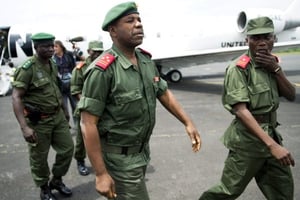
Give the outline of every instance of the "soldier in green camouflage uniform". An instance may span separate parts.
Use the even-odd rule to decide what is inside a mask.
[[[54,36],[47,33],[39,33],[32,36],[34,47],[37,53],[26,61],[23,65],[19,67],[15,73],[13,85],[12,101],[15,114],[21,128],[24,138],[28,143],[31,172],[35,184],[41,188],[41,199],[46,200],[55,199],[55,196],[51,193],[51,189],[56,189],[61,193],[69,197],[73,192],[62,183],[62,178],[67,172],[71,162],[74,148],[67,121],[62,108],[62,96],[58,86],[57,75],[57,69],[51,58],[54,52],[53,44]],[[56,152],[56,157],[52,169],[53,177],[49,183],[50,172],[47,159],[51,145]]]
[[[88,66],[103,52],[103,43],[100,41],[90,41],[88,47],[88,51],[89,55],[85,61],[83,61],[79,62],[72,72],[71,85],[71,94],[76,97],[77,101],[79,101],[82,93],[82,90],[84,81],[84,77],[83,75]],[[79,174],[84,176],[89,174],[89,171],[85,164],[86,153],[80,127],[80,123],[77,123],[77,132],[75,150],[74,158],[75,158],[77,162],[77,166]],[[80,117],[78,113],[79,112],[75,112],[76,117],[80,122]]]
[[[271,54],[275,38],[274,34],[274,26],[272,20],[267,17],[260,17],[249,21],[247,29],[247,39],[249,49],[246,53],[236,60],[227,68],[224,83],[223,104],[226,109],[236,116],[226,131],[223,138],[224,145],[230,150],[227,158],[221,179],[221,183],[204,192],[199,200],[228,200],[235,199],[243,192],[250,181],[255,178],[256,182],[266,199],[273,200],[293,200],[294,186],[290,166],[294,166],[294,160],[289,151],[282,146],[282,137],[275,128],[278,126],[276,112],[279,105],[279,97],[282,96],[292,102],[295,98],[295,88],[288,80],[278,64],[277,58]]]
[[[136,47],[142,43],[144,35],[140,17],[135,2],[126,2],[113,7],[107,14],[102,25],[102,29],[109,32],[113,42],[113,46],[92,63],[85,73],[86,77],[81,98],[78,104],[78,108],[81,113],[81,127],[88,156],[95,171],[96,179],[96,188],[98,192],[109,199],[128,200],[145,200],[149,199],[145,181],[145,171],[150,159],[149,141],[155,124],[156,99],[160,101],[166,109],[181,121],[184,125],[192,143],[192,147],[195,152],[200,149],[200,136],[195,126],[167,87],[167,83],[162,79],[149,53]]]

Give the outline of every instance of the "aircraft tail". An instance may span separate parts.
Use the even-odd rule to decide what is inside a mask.
[[[299,16],[300,0],[294,0],[289,6],[286,10],[285,13],[285,15],[290,16]]]

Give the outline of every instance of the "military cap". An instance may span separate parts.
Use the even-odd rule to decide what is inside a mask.
[[[97,40],[93,41],[90,41],[88,47],[88,49],[95,51],[103,51],[104,50],[103,47],[103,43],[100,41],[95,41]]]
[[[260,17],[253,19],[249,20],[247,27],[247,28],[246,34],[249,35],[266,34],[269,33],[273,33],[274,31],[274,27],[273,22],[270,18],[266,17]]]
[[[126,2],[117,5],[111,8],[106,15],[103,22],[102,26],[102,30],[107,31],[108,31],[108,26],[113,22],[120,18],[130,14],[137,13],[138,13],[137,8],[137,6],[135,2]]]
[[[40,32],[42,33],[37,33],[31,36],[32,41],[35,42],[41,42],[49,40],[53,40],[52,41],[56,38],[51,34],[47,33]]]

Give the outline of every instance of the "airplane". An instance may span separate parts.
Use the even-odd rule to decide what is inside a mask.
[[[193,27],[181,32],[172,30],[147,29],[148,24],[144,24],[145,37],[143,43],[140,47],[152,53],[152,57],[163,77],[168,80],[175,83],[180,82],[182,75],[179,68],[195,66],[215,62],[221,62],[228,61],[240,55],[247,49],[247,45],[245,41],[245,31],[248,21],[253,18],[260,16],[268,16],[273,20],[277,41],[274,46],[274,51],[282,50],[292,48],[299,48],[300,44],[300,15],[297,9],[300,7],[300,0],[294,0],[285,11],[270,8],[268,9],[259,9],[255,8],[240,11],[237,16],[236,21],[232,26],[223,25],[225,20],[216,24],[212,23],[210,28],[205,27],[205,32],[203,26],[195,26],[194,21],[189,20],[191,24],[186,24],[187,27]],[[63,41],[67,49],[73,49],[75,54],[81,52],[87,56],[86,49],[90,40],[99,39],[104,42],[104,47],[110,47],[111,42],[106,32],[107,39],[101,32],[100,27],[95,28],[90,26],[88,27],[76,26],[66,25],[59,26],[57,20],[54,27],[49,23],[29,25],[0,26],[0,36],[1,68],[4,66],[18,66],[23,63],[26,59],[34,54],[33,44],[30,38],[32,34],[39,32],[49,32],[55,35],[57,39]],[[0,74],[10,74],[6,72]],[[213,27],[216,30],[212,31]]]

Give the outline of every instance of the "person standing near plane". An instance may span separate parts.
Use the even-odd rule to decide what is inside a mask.
[[[68,106],[68,99],[69,101],[71,106],[72,112],[72,117],[76,107],[76,100],[71,94],[70,86],[71,78],[72,71],[76,65],[76,63],[72,52],[68,51],[61,41],[60,40],[56,40],[55,42],[54,40],[54,48],[55,52],[53,57],[55,61],[58,68],[59,76],[61,80],[61,90],[63,97],[63,102],[65,107],[67,120],[68,119],[69,121],[70,116]],[[73,118],[73,121],[75,125],[76,123],[76,118]]]
[[[62,178],[67,172],[71,163],[74,147],[67,121],[63,109],[62,100],[62,96],[58,86],[57,68],[55,64],[51,59],[54,52],[54,36],[48,33],[36,33],[32,38],[36,54],[19,67],[15,73],[13,85],[12,99],[13,109],[16,117],[20,125],[24,138],[28,144],[29,151],[30,165],[32,176],[35,183],[41,189],[40,198],[43,200],[56,200],[55,196],[52,194],[51,189],[55,189],[65,196],[70,196],[73,192],[63,183]],[[56,157],[52,169],[53,177],[49,183],[49,177],[50,173],[48,163],[48,156],[51,145],[56,152]]]
[[[85,61],[83,61],[79,62],[72,72],[71,85],[71,94],[76,97],[77,101],[79,101],[82,93],[82,90],[84,81],[84,77],[83,75],[88,66],[103,52],[103,43],[100,41],[90,41],[88,47],[88,53],[89,55]],[[80,127],[80,123],[77,123],[77,132],[75,150],[74,158],[76,159],[77,163],[77,167],[79,174],[84,176],[89,174],[89,171],[85,164],[86,153],[84,143],[82,136],[82,133]],[[75,112],[76,117],[79,121],[80,119],[80,115]]]
[[[221,179],[221,183],[215,186],[203,193],[199,200],[236,199],[244,190],[250,181],[255,178],[257,184],[264,195],[267,199],[277,200],[276,199],[292,200],[294,192],[294,184],[290,166],[294,166],[295,162],[291,154],[282,144],[282,137],[276,129],[278,125],[276,111],[279,105],[279,97],[282,96],[292,102],[295,98],[295,88],[287,79],[284,73],[278,63],[278,59],[271,53],[275,39],[273,21],[267,17],[260,17],[248,21],[246,42],[248,43],[249,49],[246,53],[236,60],[232,62],[226,70],[224,85],[224,91],[222,99],[224,107],[233,114],[235,118],[226,131],[223,137],[223,143],[229,149],[229,153],[225,163]]]
[[[145,172],[150,159],[149,141],[155,124],[156,98],[160,101],[165,108],[184,124],[187,133],[191,140],[193,152],[200,150],[201,142],[200,135],[194,124],[167,87],[167,83],[161,78],[154,63],[151,59],[151,55],[143,50],[136,47],[142,43],[144,35],[143,28],[136,4],[132,2],[125,2],[117,5],[110,9],[106,15],[102,26],[103,30],[109,32],[113,43],[112,47],[103,53],[87,70],[81,98],[78,104],[78,108],[81,113],[81,127],[87,154],[95,171],[96,179],[96,190],[102,195],[110,199],[135,200],[145,200],[149,199],[145,181]]]

